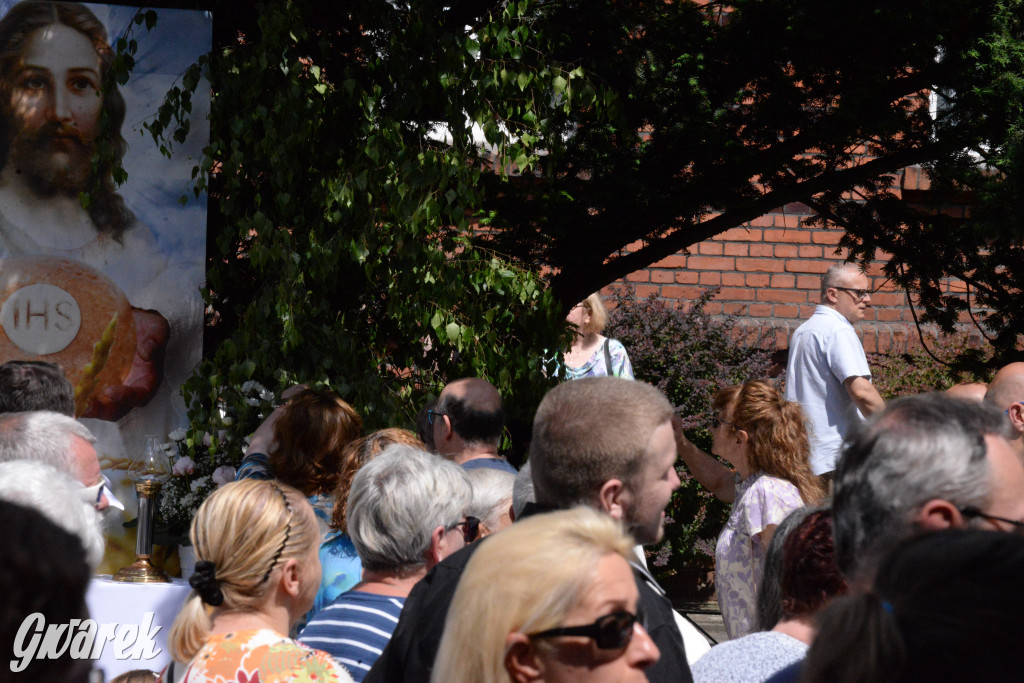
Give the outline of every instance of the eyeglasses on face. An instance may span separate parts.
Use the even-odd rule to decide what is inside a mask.
[[[464,520],[457,522],[446,528],[448,530],[459,528],[467,545],[473,543],[477,538],[479,533],[480,521],[478,518],[471,516],[466,516]]]
[[[580,636],[593,639],[599,649],[622,649],[629,644],[633,636],[635,624],[639,621],[640,617],[627,611],[617,611],[601,617],[591,624],[580,626],[555,628],[528,635],[532,639],[539,639],[563,636]]]
[[[844,287],[831,287],[834,289],[847,292],[854,296],[855,300],[863,300],[869,297],[872,291],[868,289],[859,289]]]
[[[962,515],[969,518],[982,518],[991,521],[1003,522],[1012,526],[1012,532],[1018,535],[1024,535],[1024,522],[988,514],[983,512],[977,508],[972,506],[968,506],[959,509]]]
[[[81,488],[81,494],[82,500],[95,507],[99,505],[104,495],[107,484],[105,479],[92,486]]]
[[[440,417],[446,415],[446,414],[432,409],[427,411],[428,424],[432,426],[435,421],[435,416]]]
[[[724,424],[732,427],[735,429],[739,429],[735,423],[724,420],[720,418],[715,414],[712,418],[712,428],[717,429],[720,425]]]

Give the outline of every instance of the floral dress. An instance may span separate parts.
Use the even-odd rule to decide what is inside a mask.
[[[746,635],[752,631],[756,612],[756,596],[763,572],[764,552],[761,543],[753,538],[770,525],[777,525],[792,511],[803,507],[804,503],[796,486],[788,481],[757,472],[737,484],[735,501],[730,516],[717,541],[715,581],[719,604],[728,636],[732,639]]]
[[[579,367],[571,367],[566,364],[566,379],[571,380],[580,379],[585,377],[608,376],[622,377],[629,379],[634,379],[632,367],[626,350],[622,343],[614,339],[605,339],[586,363]],[[610,368],[606,359],[605,348],[606,343],[611,364]]]
[[[228,683],[335,683],[351,683],[353,679],[346,669],[325,652],[314,650],[269,629],[259,629],[211,635],[192,661],[183,679],[185,683],[205,683],[209,681]]]

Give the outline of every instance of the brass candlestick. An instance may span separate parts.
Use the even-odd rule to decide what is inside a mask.
[[[166,583],[171,581],[165,573],[154,566],[151,561],[153,544],[154,506],[156,497],[163,485],[171,477],[171,466],[170,461],[156,436],[146,436],[146,448],[143,456],[133,461],[128,470],[129,477],[133,482],[139,498],[136,550],[136,561],[132,564],[122,568],[111,578],[115,581],[142,583]]]

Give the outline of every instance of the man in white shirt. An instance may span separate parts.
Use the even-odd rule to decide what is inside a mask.
[[[795,331],[790,341],[785,398],[799,403],[807,415],[811,428],[811,465],[815,474],[828,475],[834,470],[841,443],[850,425],[884,408],[884,402],[870,380],[871,374],[862,345],[852,325],[863,319],[871,299],[869,278],[853,263],[838,263],[829,268],[822,279],[821,301],[811,318]]]

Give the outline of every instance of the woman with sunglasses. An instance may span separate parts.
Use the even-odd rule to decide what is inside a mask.
[[[361,681],[389,641],[407,596],[418,581],[438,562],[476,539],[480,521],[465,514],[472,501],[472,489],[468,476],[462,468],[447,460],[408,446],[392,445],[361,468],[353,479],[347,503],[347,529],[363,566],[362,581],[314,615],[300,635],[301,643],[327,651],[346,667],[357,681]]]
[[[804,413],[797,403],[786,401],[776,388],[766,382],[750,381],[720,391],[713,397],[713,435],[712,452],[733,466],[728,467],[700,450],[685,438],[678,420],[674,421],[678,453],[694,477],[721,500],[733,503],[731,514],[716,543],[716,590],[726,630],[730,638],[737,638],[752,632],[756,614],[756,598],[767,548],[776,527],[792,511],[805,505],[818,503],[826,494],[821,480],[811,472],[809,444]]]
[[[207,681],[281,683],[299,680],[342,682],[352,681],[347,671],[327,654],[304,646],[287,637],[292,626],[309,610],[320,582],[319,533],[314,511],[300,492],[286,484],[270,481],[249,480],[231,483],[215,491],[199,508],[189,533],[197,557],[196,569],[189,581],[193,589],[170,630],[169,645],[174,662],[162,675],[161,681],[195,683]]]
[[[659,659],[659,651],[643,627],[638,610],[638,590],[629,562],[633,543],[615,519],[591,509],[579,507],[571,510],[539,514],[520,521],[480,545],[467,565],[451,603],[431,680],[437,683],[561,682],[646,681],[645,669]]]

